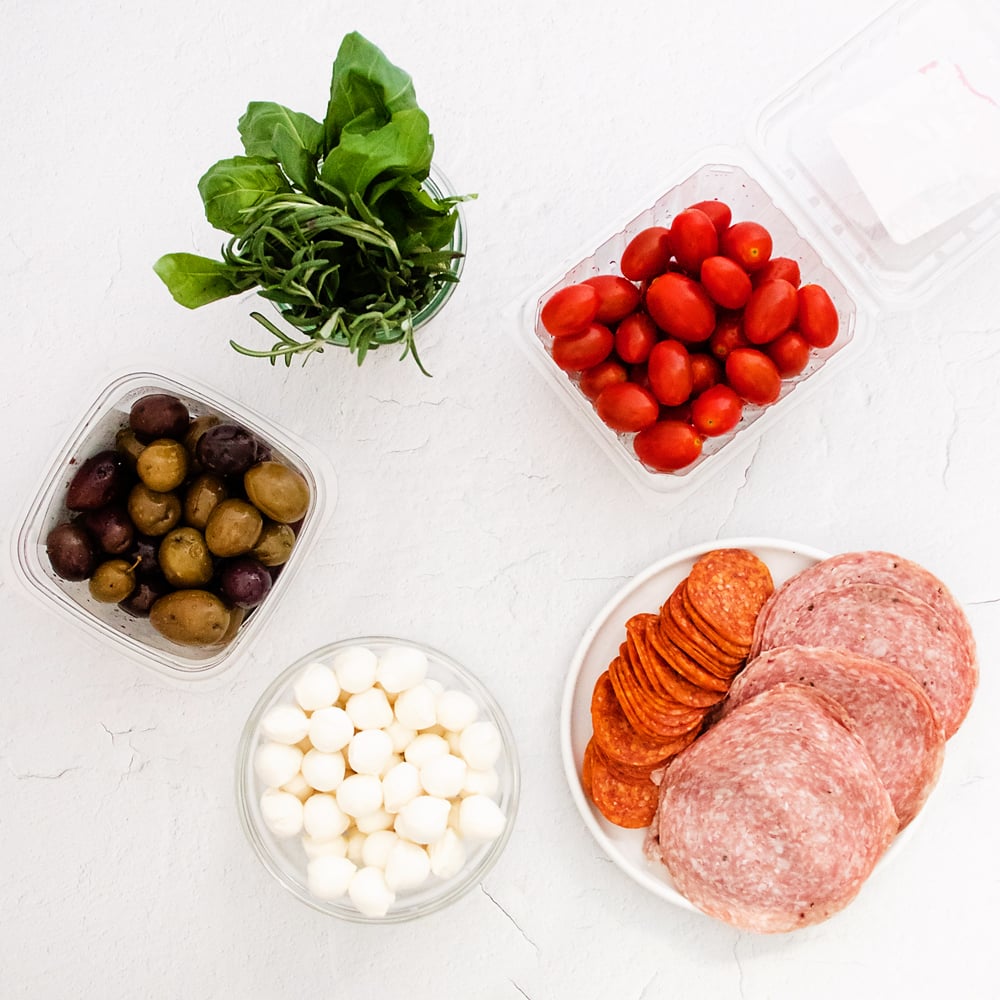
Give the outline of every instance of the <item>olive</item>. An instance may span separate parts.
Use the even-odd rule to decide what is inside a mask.
[[[220,586],[223,596],[238,607],[249,608],[256,607],[266,596],[272,585],[272,579],[266,567],[256,559],[246,556],[227,562],[220,572]]]
[[[150,610],[150,623],[154,629],[166,638],[179,644],[194,646],[216,645],[226,639],[231,622],[231,612],[217,595],[201,589],[183,589],[167,594],[155,601]]]
[[[100,557],[98,547],[94,540],[81,524],[64,522],[50,530],[46,539],[46,552],[53,570],[59,578],[71,581],[80,581],[88,578],[97,566]]]
[[[196,457],[203,468],[224,477],[245,472],[256,460],[258,447],[258,443],[251,433],[238,425],[230,424],[220,424],[208,429],[201,437],[196,447]]]
[[[200,464],[195,457],[197,453],[197,447],[200,440],[207,430],[217,425],[221,422],[219,417],[213,414],[204,414],[191,421],[182,439],[182,443],[192,457],[194,465],[200,468]]]
[[[221,478],[211,473],[201,473],[188,486],[184,497],[183,512],[184,519],[187,524],[203,531],[211,513],[220,502],[227,498],[228,492],[225,484]]]
[[[116,559],[103,562],[96,568],[89,581],[89,590],[92,597],[101,603],[117,603],[128,597],[136,587],[136,578],[133,565],[123,559]]]
[[[155,491],[142,483],[138,483],[130,490],[127,507],[129,514],[138,530],[147,535],[162,536],[179,522],[182,511],[181,501],[176,494]]]
[[[116,433],[115,442],[115,448],[124,458],[130,466],[134,467],[139,455],[145,446],[138,438],[130,427],[123,427]]]
[[[160,492],[168,492],[180,486],[187,479],[189,464],[189,456],[187,450],[179,441],[163,438],[154,441],[144,448],[137,459],[136,470],[139,477],[150,489]]]
[[[136,574],[140,580],[145,579],[162,578],[162,572],[159,566],[157,555],[160,539],[138,534],[134,545],[127,557],[136,565]]]
[[[266,461],[253,466],[244,474],[244,485],[248,498],[264,515],[278,522],[287,523],[296,521],[303,517],[308,510],[310,495],[308,484],[300,473],[278,462]]]
[[[209,549],[215,556],[226,557],[241,555],[251,550],[257,542],[262,531],[263,521],[260,511],[253,504],[237,499],[227,499],[218,504],[209,517],[205,530],[205,538]]]
[[[211,580],[214,570],[214,564],[203,535],[196,529],[189,527],[174,528],[164,536],[159,546],[157,557],[160,569],[168,582],[179,588],[186,588],[203,586]]]
[[[104,450],[87,459],[75,473],[68,487],[66,497],[66,507],[74,512],[97,509],[105,506],[123,496],[129,485],[129,477],[123,457],[114,450]]]
[[[94,538],[103,551],[112,555],[125,555],[133,545],[136,533],[134,525],[124,505],[114,504],[94,510],[88,511],[81,515],[80,522]]]
[[[294,546],[296,539],[295,533],[289,525],[268,520],[264,525],[261,534],[250,553],[265,566],[272,567],[284,564],[288,559]]]
[[[188,409],[177,397],[170,394],[158,393],[147,395],[136,401],[131,407],[129,417],[129,426],[141,441],[150,441],[160,438],[182,438],[187,429],[190,418]]]
[[[135,588],[127,598],[119,602],[119,606],[128,613],[136,617],[147,617],[153,604],[172,589],[163,577],[138,578]]]

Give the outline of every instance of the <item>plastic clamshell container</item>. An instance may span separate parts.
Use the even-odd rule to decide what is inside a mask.
[[[694,488],[758,440],[770,426],[860,356],[885,314],[911,308],[935,294],[1000,232],[1000,10],[983,0],[906,0],[895,5],[758,112],[749,144],[705,149],[668,175],[660,189],[530,290],[522,305],[519,326],[521,343],[544,378],[582,422],[616,466],[647,499],[678,496]],[[832,297],[841,322],[838,337],[830,348],[812,351],[809,365],[799,376],[784,380],[780,398],[768,407],[746,405],[741,421],[730,434],[705,439],[701,457],[686,468],[669,474],[648,469],[634,454],[632,436],[608,429],[578,385],[578,374],[561,371],[551,358],[551,338],[540,322],[541,306],[556,290],[600,274],[619,274],[618,261],[630,238],[649,225],[668,226],[677,213],[693,203],[714,198],[729,204],[735,221],[758,221],[772,232],[773,254],[798,260],[803,284],[820,283]]]
[[[333,471],[326,458],[301,439],[235,400],[182,376],[131,371],[114,378],[101,391],[52,461],[12,540],[15,572],[30,594],[80,628],[94,640],[167,677],[183,680],[198,680],[216,676],[232,664],[266,626],[336,504],[336,485]],[[194,648],[173,643],[155,631],[146,618],[133,617],[115,604],[98,603],[90,596],[87,581],[65,581],[54,574],[44,547],[49,530],[70,517],[65,506],[65,492],[78,466],[95,452],[114,447],[115,433],[127,424],[132,403],[151,393],[172,393],[186,404],[192,416],[215,414],[225,422],[242,425],[270,447],[273,458],[294,468],[305,477],[311,494],[310,507],[298,531],[295,546],[265,599],[248,615],[228,643]]]

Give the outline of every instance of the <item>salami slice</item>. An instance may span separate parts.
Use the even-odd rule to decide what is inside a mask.
[[[937,780],[944,759],[945,735],[927,696],[914,679],[899,667],[839,650],[818,647],[786,646],[766,651],[750,662],[733,684],[725,708],[726,714],[764,690],[786,681],[814,687],[833,697],[849,714],[856,734],[862,739],[891,798],[902,829],[916,816]]]
[[[971,706],[978,680],[978,668],[968,658],[963,641],[929,604],[898,588],[878,584],[854,583],[812,594],[794,617],[771,612],[764,649],[785,645],[805,645],[837,648],[901,667],[923,687],[948,737],[956,732]]]
[[[893,838],[898,825],[891,801],[861,740],[847,728],[843,711],[835,701],[812,688],[781,683],[736,708],[671,763],[662,777],[655,835],[646,838],[647,857],[660,856],[681,893],[705,912],[745,930],[764,933],[789,931],[825,920],[846,906],[856,895]]]

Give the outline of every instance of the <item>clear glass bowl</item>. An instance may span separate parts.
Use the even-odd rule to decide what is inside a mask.
[[[326,458],[302,440],[251,409],[185,377],[146,372],[130,372],[114,378],[100,393],[53,459],[36,494],[31,499],[12,540],[14,569],[29,593],[99,642],[169,677],[190,680],[215,676],[228,666],[267,626],[289,583],[298,572],[336,501],[335,475]],[[311,501],[291,554],[266,598],[244,621],[227,644],[202,647],[179,646],[156,632],[145,618],[133,617],[114,604],[97,603],[90,595],[87,582],[65,581],[54,574],[44,546],[50,529],[69,517],[64,504],[66,489],[78,464],[97,452],[114,446],[116,432],[125,425],[133,402],[150,393],[170,393],[184,401],[193,416],[212,414],[245,427],[270,447],[273,457],[301,472],[309,485]]]
[[[323,646],[300,658],[276,677],[259,698],[243,730],[237,753],[236,790],[239,816],[245,834],[264,868],[296,898],[318,911],[350,921],[380,924],[403,922],[433,913],[453,902],[480,883],[497,862],[512,833],[519,797],[519,769],[512,731],[498,703],[480,681],[449,656],[417,642],[384,636],[346,639]],[[253,770],[253,757],[260,740],[259,728],[262,718],[274,705],[293,702],[293,685],[297,676],[309,663],[330,661],[340,650],[354,646],[365,646],[377,654],[392,646],[404,646],[422,651],[428,657],[428,678],[440,681],[446,690],[460,690],[472,697],[480,708],[479,718],[493,721],[501,734],[502,752],[495,766],[500,777],[496,799],[507,820],[498,839],[472,848],[460,873],[446,880],[433,875],[419,888],[400,893],[385,916],[373,917],[362,915],[347,897],[332,901],[317,899],[308,890],[306,870],[307,858],[299,837],[278,839],[265,825],[258,802],[265,787]]]

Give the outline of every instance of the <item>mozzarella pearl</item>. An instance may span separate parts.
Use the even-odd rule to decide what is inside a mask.
[[[390,890],[397,892],[418,887],[427,879],[431,872],[430,859],[426,850],[418,845],[405,840],[398,840],[388,853],[385,865],[385,881]]]
[[[446,879],[454,877],[464,866],[466,858],[466,850],[459,834],[450,827],[437,842],[429,846],[428,851],[431,870],[438,878]]]
[[[338,699],[340,692],[340,686],[334,673],[328,666],[320,663],[313,663],[304,668],[294,685],[295,698],[301,708],[308,712],[333,705]]]
[[[471,768],[482,770],[493,766],[499,757],[502,747],[502,741],[499,731],[493,722],[484,720],[473,723],[462,731],[459,742],[461,754]]]
[[[464,785],[460,794],[464,795],[479,794],[494,797],[499,789],[499,774],[493,767],[482,770],[467,768]]]
[[[472,841],[488,841],[496,839],[503,831],[506,821],[505,816],[495,801],[485,795],[473,794],[463,799],[459,808],[459,831],[463,838]]]
[[[467,693],[457,690],[447,690],[442,693],[437,702],[437,719],[448,730],[460,732],[476,720],[479,710],[475,701]]]
[[[408,689],[399,694],[394,705],[394,709],[397,720],[405,726],[415,730],[427,729],[436,723],[435,696],[429,685],[425,682]]]
[[[403,806],[421,793],[422,789],[419,769],[414,765],[407,762],[402,762],[390,769],[382,779],[382,785],[385,809],[392,813],[398,813]]]
[[[363,915],[373,917],[384,916],[394,901],[396,895],[387,887],[382,869],[370,866],[359,869],[351,879],[348,891],[349,897]]]
[[[334,658],[331,665],[342,690],[350,694],[361,693],[374,685],[378,660],[372,651],[365,647],[358,646],[345,649],[339,652]]]
[[[414,738],[406,748],[403,754],[406,761],[418,767],[422,766],[434,757],[447,755],[449,751],[448,743],[444,738],[438,735],[429,733],[422,733]]]
[[[255,772],[264,784],[271,787],[279,787],[291,781],[299,771],[303,754],[297,747],[275,742],[268,742],[259,746],[255,754],[254,763]]]
[[[336,791],[337,802],[344,813],[355,818],[364,816],[374,812],[382,807],[382,784],[378,776],[365,774],[352,774],[345,778]]]
[[[428,663],[426,655],[421,651],[410,647],[394,646],[384,651],[379,658],[376,676],[377,681],[385,691],[394,694],[410,689],[423,681],[427,672]]]
[[[376,867],[384,870],[391,850],[400,839],[394,831],[387,829],[373,832],[366,838],[362,851],[362,858],[364,866]]]
[[[300,771],[288,782],[281,786],[282,790],[290,793],[296,796],[302,802],[312,794],[313,789]],[[303,766],[306,763],[303,757]]]
[[[346,766],[343,754],[339,752],[328,753],[313,748],[304,757],[302,763],[302,776],[311,788],[321,792],[327,792],[335,790],[343,780],[346,772]]]
[[[407,839],[419,844],[431,844],[440,839],[447,827],[451,804],[448,800],[428,795],[419,795],[403,806],[397,816],[397,832]]]
[[[308,718],[303,710],[296,705],[288,704],[280,704],[274,706],[266,712],[261,721],[260,727],[262,733],[268,740],[292,745],[296,744],[304,738],[308,731]]]
[[[309,890],[317,898],[327,900],[339,899],[348,891],[357,870],[355,865],[345,857],[324,855],[312,859],[307,866],[307,877]]]
[[[354,733],[353,723],[343,708],[332,706],[320,709],[314,712],[309,721],[309,738],[314,748],[326,752],[332,752],[340,750],[347,745]]]
[[[423,788],[428,794],[442,798],[449,799],[460,794],[464,786],[468,766],[464,760],[449,753],[432,757],[420,767],[420,780]]]
[[[404,726],[395,718],[389,725],[385,727],[385,731],[389,734],[393,742],[393,749],[395,753],[402,754],[407,747],[417,735],[416,730]]]
[[[350,822],[348,817],[339,806],[333,795],[319,792],[305,801],[303,808],[303,825],[307,833],[316,840],[330,840],[345,832]]]
[[[309,859],[325,856],[346,857],[348,846],[347,838],[342,835],[326,840],[318,840],[307,835],[303,835],[301,839],[304,851]]]
[[[353,770],[359,774],[378,775],[384,770],[393,754],[391,736],[379,729],[366,729],[355,734],[348,745],[348,762]]]
[[[301,800],[291,793],[274,788],[268,788],[263,793],[260,800],[261,814],[268,829],[278,837],[283,838],[295,836],[301,831],[303,823],[303,806]]]
[[[355,824],[358,830],[364,833],[369,834],[379,831],[391,829],[394,821],[394,816],[384,809],[378,809],[373,812],[356,818]]]
[[[393,709],[388,700],[384,691],[373,687],[359,693],[351,695],[345,705],[345,709],[353,724],[357,730],[381,729],[391,724],[394,718]]]
[[[347,838],[347,856],[353,863],[359,867],[363,867],[363,851],[368,835],[354,828]]]

